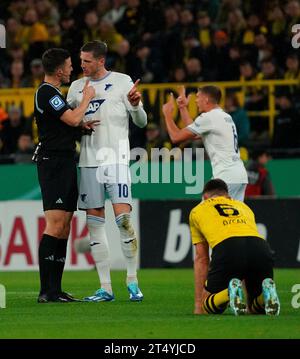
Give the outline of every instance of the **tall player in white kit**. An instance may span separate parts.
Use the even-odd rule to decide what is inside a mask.
[[[86,81],[95,88],[96,94],[86,112],[83,120],[96,119],[101,122],[91,134],[82,137],[79,164],[81,174],[78,205],[79,209],[87,210],[87,225],[90,235],[90,247],[100,280],[100,287],[95,294],[85,298],[86,301],[97,302],[114,300],[111,282],[110,271],[109,248],[104,226],[105,222],[105,194],[106,192],[112,203],[117,225],[120,232],[121,247],[127,264],[127,276],[126,280],[130,301],[141,301],[144,297],[138,286],[137,273],[137,242],[135,232],[131,222],[131,189],[129,165],[130,153],[128,134],[129,114],[136,126],[145,127],[147,123],[147,117],[141,102],[141,95],[137,90],[138,81],[134,84],[128,75],[106,70],[105,65],[107,46],[103,41],[92,41],[82,46],[80,56],[84,77],[72,83],[68,93],[67,100],[71,107],[76,107],[82,97],[82,90]]]
[[[221,98],[221,92],[219,88],[215,86],[204,86],[198,90],[196,97],[196,103],[201,114],[193,122],[187,110],[188,100],[185,95],[185,90],[183,86],[177,101],[182,119],[187,126],[180,130],[173,121],[173,114],[175,102],[173,95],[171,94],[169,101],[163,105],[163,112],[168,133],[173,143],[177,143],[185,141],[189,139],[195,139],[200,135],[211,162],[212,167],[213,177],[221,179],[227,184],[230,197],[242,201],[244,200],[245,191],[248,180],[246,169],[240,157],[236,127],[230,115],[224,111],[219,105]]]

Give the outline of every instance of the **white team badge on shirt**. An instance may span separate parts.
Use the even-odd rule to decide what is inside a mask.
[[[57,95],[56,95],[50,99],[49,102],[52,107],[57,111],[61,109],[64,105],[64,103],[61,98]]]
[[[109,84],[105,84],[105,90],[104,88],[105,91],[109,90],[112,86],[112,84],[108,83]]]

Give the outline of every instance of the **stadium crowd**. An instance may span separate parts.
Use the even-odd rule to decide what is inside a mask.
[[[223,0],[75,0],[54,1],[50,0],[2,0],[0,4],[0,22],[5,25],[7,37],[6,49],[1,49],[0,74],[0,88],[13,88],[36,87],[43,79],[43,69],[40,56],[48,47],[61,47],[71,51],[73,66],[72,81],[81,76],[79,53],[83,43],[99,38],[108,44],[107,69],[126,73],[134,79],[140,78],[142,83],[221,81],[265,79],[300,79],[299,52],[291,46],[291,26],[300,22],[300,2],[296,0],[263,0],[259,1]],[[248,147],[253,136],[276,148],[300,148],[300,86],[283,87],[276,92],[276,114],[273,138],[266,140],[267,121],[260,117],[248,119],[247,111],[267,110],[268,106],[268,95],[265,89],[259,86],[248,88],[243,108],[235,92],[227,93],[225,108],[233,117],[238,131],[240,146]],[[24,118],[21,109],[16,106],[5,108],[0,108],[0,155],[18,154],[15,161],[30,161],[28,154],[32,152],[36,138],[32,124],[33,118]],[[149,150],[153,146],[171,146],[164,132],[160,130],[160,119],[154,119],[145,131],[132,131],[132,142]]]

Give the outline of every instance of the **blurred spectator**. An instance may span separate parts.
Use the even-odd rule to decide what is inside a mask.
[[[161,0],[149,0],[143,3],[143,10],[142,33],[142,41],[152,41],[156,39],[158,34],[164,26],[164,18],[162,8],[164,8],[165,4],[162,4]]]
[[[0,89],[3,88],[7,87],[6,86],[5,79],[3,74],[0,68]]]
[[[0,107],[0,132],[3,127],[3,122],[8,119],[8,115],[6,111],[1,107],[1,104]]]
[[[189,8],[184,8],[180,13],[180,24],[181,36],[183,40],[187,35],[191,35],[193,37],[197,38],[198,32],[197,26],[194,21],[194,16],[192,12]]]
[[[299,1],[295,0],[289,0],[285,6],[285,11],[287,15],[286,26],[285,30],[287,43],[290,43],[291,38],[293,35],[291,31],[292,26],[295,24],[299,24],[300,22],[300,5]]]
[[[11,16],[15,18],[20,22],[25,12],[28,7],[28,4],[26,4],[26,1],[16,0],[15,1],[11,1],[8,7],[8,10]]]
[[[84,25],[84,16],[83,16],[86,12],[87,11],[86,6],[86,4],[79,0],[67,0],[59,2],[60,8],[60,14],[64,17],[68,17],[73,19],[76,26],[80,29],[82,29]]]
[[[240,44],[242,41],[242,37],[244,32],[246,28],[246,20],[245,20],[242,12],[240,9],[236,8],[236,9],[230,11],[228,15],[227,24],[226,23],[227,32],[229,36],[231,44],[235,45],[236,44]]]
[[[51,2],[48,0],[35,0],[35,7],[39,20],[40,21],[45,24],[50,24],[48,23],[52,22],[57,24],[60,16],[57,8],[55,4],[56,3]]]
[[[84,19],[85,27],[82,32],[83,34],[83,43],[99,39],[100,34],[99,33],[99,19],[97,14],[95,10],[90,10],[85,14]]]
[[[240,75],[239,66],[241,62],[241,55],[240,48],[237,46],[233,46],[229,48],[229,58],[230,60],[228,64],[229,66],[227,70],[228,74],[228,79],[231,80],[239,80]]]
[[[96,6],[95,10],[99,18],[99,19],[104,17],[103,16],[111,9],[111,0],[96,0]],[[93,7],[93,1],[91,1],[92,5]]]
[[[81,71],[79,53],[83,42],[82,38],[82,34],[80,30],[76,24],[74,18],[70,15],[66,14],[61,17],[61,47],[68,50],[70,52],[72,59],[73,72],[72,75],[78,75]]]
[[[47,29],[45,25],[39,21],[37,12],[34,8],[30,8],[26,10],[24,15],[23,20],[24,25],[17,34],[16,38],[16,42],[20,44],[23,48],[25,52],[30,51],[33,57],[35,54],[40,55],[45,48],[44,44],[42,43],[48,41],[48,37],[49,37]]]
[[[208,47],[212,44],[213,31],[212,27],[211,20],[207,12],[203,11],[199,11],[197,15],[197,21],[199,29],[198,30],[198,38],[202,47],[202,48],[206,49]]]
[[[204,56],[204,54],[201,46],[198,40],[195,36],[194,34],[187,34],[183,40],[183,57],[182,61],[185,62],[190,58],[197,58],[201,60],[203,60]]]
[[[268,24],[269,22],[269,29],[272,36],[274,38],[280,39],[284,33],[285,28],[286,24],[286,19],[284,15],[284,13],[280,6],[276,5],[275,7],[270,10],[267,16]]]
[[[179,40],[181,35],[180,30],[179,21],[179,17],[175,9],[169,6],[164,12],[165,22],[165,27],[162,32],[161,44],[163,64],[165,69],[173,68],[179,65],[183,65],[181,60],[183,56],[183,46]]]
[[[226,95],[225,102],[225,106],[226,112],[228,112],[231,116],[235,124],[237,130],[238,138],[238,142],[239,146],[247,146],[248,140],[249,140],[250,128],[250,124],[249,119],[246,112],[241,106],[238,98],[236,93],[229,93]]]
[[[214,33],[213,43],[207,50],[207,59],[206,61],[208,69],[210,80],[212,80],[217,77],[219,81],[223,81],[228,79],[228,75],[226,70],[230,61],[229,58],[229,51],[228,40],[229,42],[228,35],[223,31],[219,30]]]
[[[282,77],[278,70],[277,66],[272,58],[266,58],[261,61],[261,72],[257,76],[257,80],[267,80],[278,79]],[[258,111],[267,109],[269,104],[268,99],[268,87],[258,87],[258,92],[252,96],[252,100],[251,107],[247,103],[247,109]],[[251,121],[251,130],[255,131],[257,135],[262,136],[266,140],[268,136],[268,123],[259,117],[253,117]]]
[[[130,73],[130,69],[129,64],[130,64],[132,60],[132,56],[129,42],[125,39],[122,39],[115,47],[115,51],[109,51],[109,52],[106,59],[106,63],[108,68],[114,71],[125,73]]]
[[[23,62],[19,61],[14,61],[11,63],[10,70],[10,78],[5,81],[6,82],[6,86],[4,87],[15,88],[22,88],[24,84],[24,78],[25,80],[24,73],[24,67]]]
[[[286,70],[284,74],[284,78],[287,79],[294,79],[299,81],[299,85],[293,86],[289,86],[289,93],[294,96],[299,95],[300,91],[300,70],[299,59],[296,53],[295,53],[288,55],[286,59]]]
[[[26,133],[21,133],[18,139],[17,145],[17,149],[15,153],[15,163],[21,164],[22,163],[32,163],[32,158],[34,146],[30,135]]]
[[[119,43],[123,41],[123,36],[117,32],[113,24],[107,20],[102,19],[100,22],[99,27],[99,36],[102,41],[105,41],[110,51],[115,51]]]
[[[261,61],[265,60],[264,59],[272,57],[272,47],[270,43],[268,42],[266,34],[267,30],[266,29],[263,31],[259,31],[259,32],[255,34],[254,43],[254,47],[252,48],[253,54],[254,57],[255,55],[255,65],[258,66],[260,65]]]
[[[220,28],[224,28],[226,27],[226,23],[230,12],[233,10],[240,8],[241,2],[240,0],[222,0],[221,4],[219,8],[218,14],[216,19],[216,23],[218,24]]]
[[[20,45],[14,44],[8,50],[5,57],[5,55],[4,55],[1,60],[5,60],[1,63],[0,68],[2,67],[3,75],[3,81],[0,85],[0,87],[9,87],[10,85],[8,78],[11,78],[12,74],[11,71],[12,67],[12,63],[17,63],[21,62],[23,64],[23,68],[24,68],[25,58],[24,51]],[[15,69],[13,69],[13,72],[15,72]]]
[[[161,76],[161,64],[158,57],[154,57],[151,49],[145,44],[139,44],[136,49],[136,55],[131,64],[131,69],[130,73],[131,73],[134,79],[141,79],[141,82],[145,83],[156,82]]]
[[[271,58],[266,58],[262,60],[260,64],[261,66],[261,72],[257,75],[257,79],[261,80],[262,79],[266,80],[275,79],[280,79],[282,76],[277,67],[273,59]]]
[[[187,81],[186,72],[186,70],[184,66],[177,66],[172,72],[170,76],[170,80],[171,82],[175,82],[182,83]]]
[[[11,59],[11,63],[13,61],[19,61],[24,62],[25,58],[24,50],[20,45],[16,44],[14,44],[9,50],[9,54]]]
[[[6,154],[10,154],[15,152],[17,148],[17,143],[20,136],[26,128],[26,119],[22,116],[20,107],[15,106],[11,106],[8,112],[8,119],[3,122],[3,126],[1,131],[1,135],[3,146],[2,153]]]
[[[261,23],[261,21],[258,15],[256,14],[250,14],[247,19],[246,22],[246,27],[243,32],[242,41],[243,45],[252,45],[254,44],[255,34],[259,31]]]
[[[293,105],[291,99],[285,94],[281,94],[277,99],[277,103],[279,107],[279,113],[276,115],[274,123],[274,131],[272,145],[276,148],[295,148],[300,147],[300,115]]]
[[[245,197],[251,197],[268,195],[269,196],[274,196],[275,194],[274,188],[271,179],[270,174],[266,167],[266,165],[270,159],[268,152],[264,150],[257,150],[251,154],[251,158],[248,163],[246,167],[248,175],[248,180],[249,182],[246,188]]]
[[[206,77],[204,73],[203,72],[202,65],[199,59],[197,58],[191,58],[186,61],[186,80],[189,82],[201,82],[206,81]]]
[[[117,23],[123,16],[126,8],[125,1],[123,0],[113,0],[112,3],[112,7],[103,17],[103,19],[108,21],[112,23],[113,24]]]
[[[61,43],[61,30],[59,25],[60,24],[53,20],[51,21],[49,21],[48,24],[47,28],[49,36],[48,43],[49,47],[60,47]]]
[[[142,20],[142,9],[139,0],[127,0],[127,5],[122,17],[116,24],[115,23],[117,31],[124,35],[129,41],[131,43],[132,43],[139,38]]]
[[[30,69],[31,75],[30,73],[29,77],[25,78],[22,83],[22,86],[27,87],[33,87],[35,88],[39,86],[43,80],[44,78],[44,72],[43,68],[42,61],[41,59],[35,59],[31,61],[30,65]]]
[[[263,97],[260,93],[260,87],[256,86],[247,86],[245,92],[245,107],[249,110],[255,110],[259,107],[256,104],[260,101],[261,101]],[[240,81],[249,81],[256,80],[257,76],[256,71],[252,64],[248,61],[244,61],[240,63]]]
[[[290,33],[288,37],[286,36],[285,31],[287,20],[287,16],[285,15],[282,7],[278,6],[278,3],[274,2],[274,7],[270,8],[269,12],[266,16],[268,21],[267,23],[269,34],[269,41],[273,48],[273,56],[277,63],[280,67],[284,67],[286,58],[286,54],[290,52],[291,48],[291,41],[290,37],[291,33],[291,28]]]
[[[16,44],[17,40],[17,34],[21,32],[22,25],[21,24],[16,18],[12,17],[11,17],[7,19],[6,26],[6,43],[7,49],[9,49],[14,45]]]

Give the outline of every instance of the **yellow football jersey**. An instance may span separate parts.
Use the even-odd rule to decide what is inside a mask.
[[[229,237],[252,236],[264,238],[258,233],[254,214],[250,208],[245,203],[221,196],[208,199],[202,202],[192,209],[189,220],[190,224],[191,236],[193,244],[201,243],[206,241],[209,245],[212,248]]]

